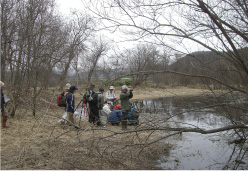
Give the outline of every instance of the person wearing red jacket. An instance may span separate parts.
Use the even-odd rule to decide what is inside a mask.
[[[66,97],[66,95],[70,90],[71,85],[68,83],[67,83],[65,87],[65,91],[62,93],[61,94],[61,95],[64,94],[62,95]],[[62,124],[65,124],[66,122],[67,121],[63,120],[67,118],[67,113],[65,110],[62,117],[63,118],[58,121],[58,122]],[[59,104],[59,97],[57,100],[57,104]]]

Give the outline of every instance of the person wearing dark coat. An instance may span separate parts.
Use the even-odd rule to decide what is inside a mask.
[[[101,126],[100,125],[99,108],[98,105],[98,94],[94,92],[95,85],[93,84],[91,84],[89,88],[86,92],[84,96],[84,98],[89,105],[89,122],[95,125]]]
[[[122,129],[124,130],[128,129],[127,128],[128,113],[131,109],[131,104],[129,100],[130,99],[133,97],[132,89],[130,89],[125,85],[123,85],[121,89],[120,99],[121,101],[121,106],[122,114],[121,121]]]
[[[70,125],[74,124],[74,117],[73,117],[75,110],[75,98],[73,94],[74,94],[76,90],[78,90],[76,86],[74,86],[74,85],[70,87],[70,89],[66,95],[66,105],[65,110],[67,113],[68,118],[69,116],[68,120],[72,123],[70,123],[66,122]]]

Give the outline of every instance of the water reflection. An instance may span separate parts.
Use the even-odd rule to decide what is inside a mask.
[[[218,98],[218,99],[211,97],[193,97],[191,98],[170,98],[151,100],[147,100],[136,102],[136,106],[140,111],[142,113],[140,118],[150,126],[154,127],[163,126],[179,127],[197,127],[205,129],[211,129],[223,127],[232,124],[230,117],[234,118],[238,122],[242,116],[247,116],[246,111],[236,109],[221,105],[222,104],[235,104],[230,98]],[[228,143],[234,139],[236,135],[233,131],[226,131],[224,132],[206,135],[195,133],[185,133],[180,137],[174,137],[165,141],[174,145],[174,147],[170,152],[170,156],[162,156],[159,161],[158,167],[161,169],[178,169],[182,170],[187,169],[248,169],[248,163],[247,144],[243,146]],[[243,98],[239,98],[244,100],[242,104],[240,99],[239,104],[235,103],[236,106],[243,107],[247,105],[247,100]]]

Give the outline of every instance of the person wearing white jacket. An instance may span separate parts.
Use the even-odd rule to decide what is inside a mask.
[[[109,90],[106,94],[106,101],[112,101],[112,102],[116,99],[114,91],[114,87],[112,86],[110,86]]]
[[[111,108],[113,104],[111,101],[108,101],[107,104],[104,105],[102,110],[101,111],[100,116],[100,120],[101,126],[106,127],[107,123],[107,121],[108,117],[111,112]]]

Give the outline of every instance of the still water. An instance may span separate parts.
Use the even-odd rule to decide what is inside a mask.
[[[194,169],[206,169],[210,170],[212,169],[216,170],[223,169],[248,169],[248,143],[238,144],[232,143],[237,137],[233,130],[218,133],[205,135],[198,133],[184,133],[180,136],[175,136],[165,140],[166,143],[172,144],[172,148],[169,155],[162,155],[158,161],[157,160],[156,168],[161,169],[185,170]],[[152,100],[147,100],[141,101],[136,104],[142,114],[141,114],[140,119],[147,120],[151,127],[153,126],[188,127],[197,127],[209,130],[211,129],[223,127],[231,124],[230,120],[226,118],[233,111],[225,108],[221,109],[217,104],[233,104],[232,100],[225,98],[216,100],[216,98],[210,97],[190,97],[180,98],[168,98]],[[247,106],[247,99],[243,97],[239,97],[239,102],[242,107]],[[239,114],[246,120],[247,114],[243,111]],[[232,120],[238,120],[241,116],[237,116]]]

